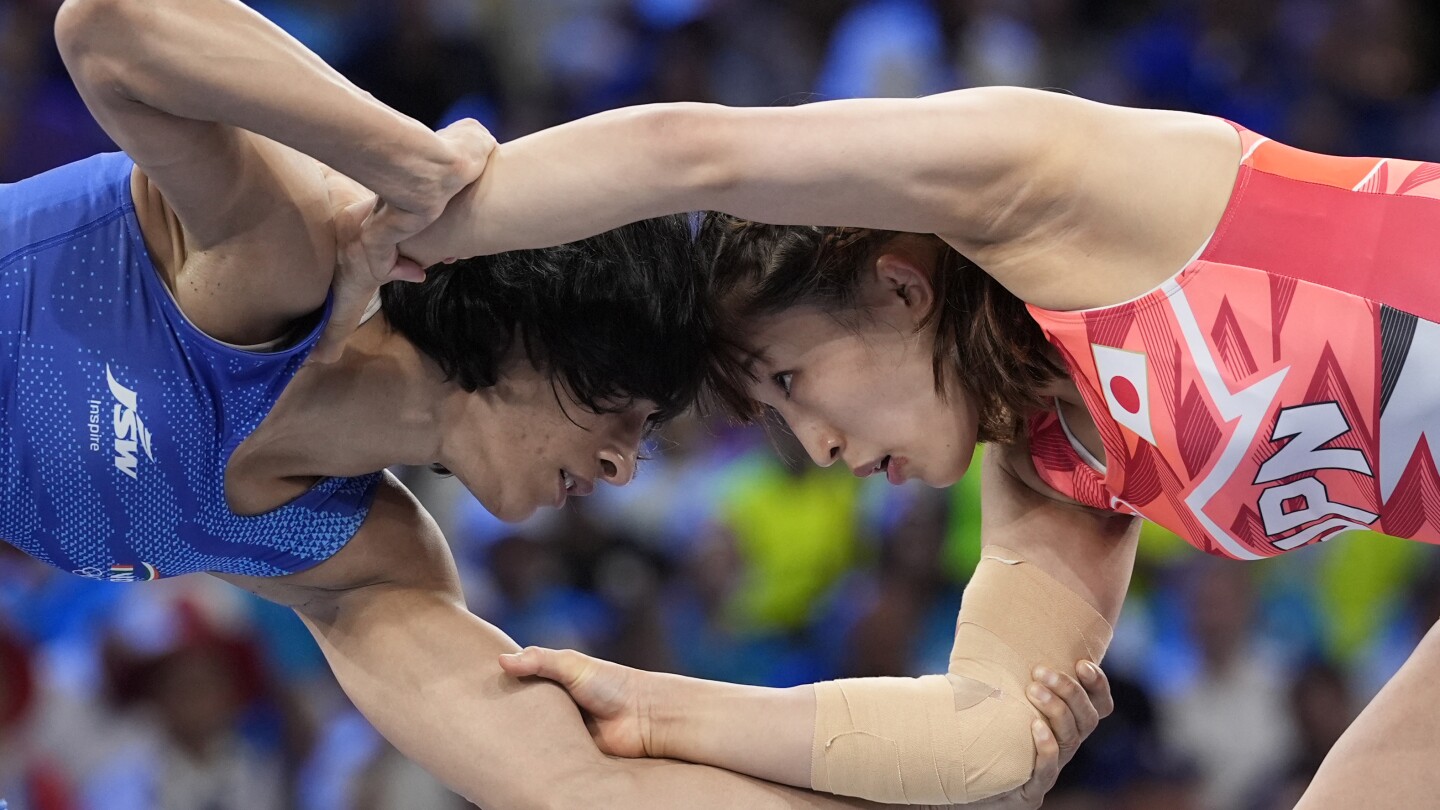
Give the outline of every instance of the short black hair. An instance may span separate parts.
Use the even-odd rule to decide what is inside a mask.
[[[709,271],[700,261],[689,216],[676,214],[628,225],[592,238],[562,246],[479,257],[431,268],[424,283],[390,283],[381,290],[383,311],[390,325],[436,362],[448,377],[470,392],[497,384],[502,361],[518,339],[534,365],[563,385],[579,404],[594,412],[616,411],[641,398],[658,404],[657,424],[681,414],[696,400],[710,361],[708,342],[713,317],[702,274]]]

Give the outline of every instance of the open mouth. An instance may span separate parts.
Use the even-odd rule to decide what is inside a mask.
[[[897,459],[887,455],[882,462],[881,469],[883,469],[890,484],[898,486],[906,481],[905,469],[906,463],[906,459],[902,457]]]
[[[556,497],[556,506],[562,506],[569,497],[584,497],[593,493],[595,486],[592,480],[576,475],[562,468],[559,475]]]

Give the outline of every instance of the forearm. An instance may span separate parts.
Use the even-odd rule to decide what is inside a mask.
[[[689,103],[648,105],[598,114],[502,145],[479,183],[457,198],[435,228],[403,246],[405,254],[423,262],[570,242],[645,218],[687,211],[721,211],[749,220],[780,225],[843,226],[942,234],[981,246],[1028,233],[1053,212],[1063,191],[1069,165],[1054,157],[1056,144],[1067,144],[1088,106],[1053,94],[1009,88],[971,88],[919,99],[848,99],[781,108],[741,108]]]
[[[128,100],[180,118],[231,125],[278,141],[334,167],[396,204],[425,199],[428,189],[415,189],[416,177],[440,177],[455,160],[450,148],[427,127],[388,108],[352,84],[276,26],[234,0],[67,0],[56,30],[68,61],[97,65],[109,89]]]
[[[1110,640],[1110,623],[1084,597],[1052,578],[1022,556],[990,546],[965,593],[948,673],[941,677],[848,679],[795,690],[756,689],[667,676],[649,676],[640,704],[643,716],[651,719],[646,748],[650,753],[710,764],[816,790],[886,802],[972,802],[1012,790],[1032,778],[1036,752],[1028,729],[1042,714],[1024,697],[1036,666],[1068,675],[1082,659],[1099,662]]]
[[[504,634],[466,611],[456,598],[440,592],[372,585],[300,610],[348,695],[383,735],[404,753],[461,794],[493,810],[550,806],[608,808],[861,808],[873,805],[785,788],[716,769],[681,763],[607,759],[595,748],[573,703],[558,686],[543,681],[519,683],[500,672],[496,655],[518,649]]]
[[[664,674],[653,675],[649,716],[653,719],[647,749],[649,755],[707,764],[785,784],[808,788],[811,782],[811,757],[816,705],[813,685],[781,689],[739,685]]]
[[[667,760],[612,760],[615,771],[585,786],[584,792],[573,796],[573,801],[561,801],[561,807],[682,808],[686,810],[731,810],[737,807],[758,810],[880,810],[890,806],[855,798],[823,794],[755,779],[717,768]],[[925,805],[908,805],[913,810],[930,810],[937,806]]]
[[[452,256],[464,257],[551,246],[579,240],[646,218],[710,207],[718,180],[704,144],[698,137],[711,105],[662,103],[605,112],[505,143],[495,149],[480,180],[457,195],[445,213],[431,228],[402,245],[402,252],[426,266]]]

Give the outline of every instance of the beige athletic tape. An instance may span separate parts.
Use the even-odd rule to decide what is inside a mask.
[[[948,674],[917,678],[875,678],[834,681],[816,685],[817,714],[812,753],[812,786],[815,790],[893,804],[949,804],[973,802],[1014,789],[1030,778],[1036,756],[1029,722],[1040,715],[1024,696],[1032,669],[1039,664],[1069,675],[1078,659],[1100,661],[1113,635],[1109,624],[1083,598],[1012,551],[992,546],[987,548],[964,595]]]

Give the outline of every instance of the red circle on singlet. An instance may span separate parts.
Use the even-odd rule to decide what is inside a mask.
[[[1134,384],[1129,380],[1119,375],[1111,379],[1109,384],[1111,393],[1116,403],[1126,411],[1133,414],[1139,413],[1140,408],[1140,401],[1139,394]]]

